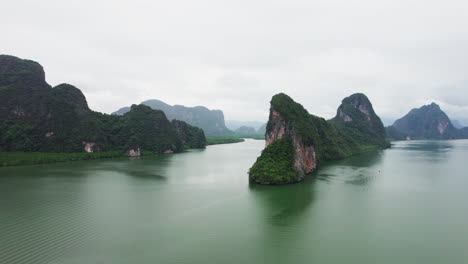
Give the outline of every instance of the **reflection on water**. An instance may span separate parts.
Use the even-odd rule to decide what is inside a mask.
[[[249,185],[250,192],[253,196],[254,201],[261,204],[262,211],[265,215],[265,217],[271,224],[283,226],[292,224],[312,203],[314,199],[314,185],[315,181],[313,178],[309,178],[305,181],[298,184],[279,186],[266,186],[253,184]]]
[[[423,140],[417,140],[413,141],[403,141],[395,142],[392,146],[393,149],[404,151],[408,159],[415,160],[413,159],[424,160],[430,160],[434,162],[440,161],[449,158],[450,153],[457,147],[459,148],[459,141],[446,141],[441,140],[437,141]]]
[[[353,156],[346,159],[336,161],[332,161],[325,163],[316,171],[311,175],[321,181],[330,182],[343,182],[355,185],[367,185],[372,183],[382,172],[378,165],[382,162],[385,152],[383,151],[375,151]]]
[[[422,141],[396,142],[392,149],[368,153],[342,160],[324,163],[301,183],[284,186],[269,186],[249,185],[247,172],[264,147],[264,141],[248,140],[243,143],[213,146],[201,151],[190,151],[182,154],[145,157],[138,159],[115,159],[5,168],[0,168],[0,263],[58,263],[63,264],[86,263],[292,263],[376,263],[383,264],[406,263],[467,263],[468,230],[465,225],[468,218],[467,170],[468,140],[452,141]]]
[[[440,152],[447,152],[455,148],[455,144],[458,142],[452,141],[445,141],[439,140],[441,141],[432,140],[434,141],[426,140],[417,140],[415,141],[401,141],[395,142],[392,144],[392,148],[399,149],[414,151]]]

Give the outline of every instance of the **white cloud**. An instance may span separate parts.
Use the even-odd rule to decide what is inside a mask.
[[[268,103],[272,95],[278,92],[285,92],[304,105],[311,113],[329,118],[333,116],[342,98],[356,92],[364,92],[370,97],[378,114],[387,119],[397,119],[421,103],[437,100],[450,116],[468,124],[468,84],[466,76],[468,65],[468,3],[461,1],[386,0],[378,1],[365,0],[273,1],[259,0],[219,1],[211,0],[189,1],[178,0],[168,1],[98,1],[18,0],[3,2],[0,23],[3,38],[0,52],[38,61],[45,67],[49,84],[72,83],[83,90],[92,109],[109,113],[123,106],[154,98],[173,104],[200,105],[223,110],[227,119],[242,120],[266,120],[268,113]]]

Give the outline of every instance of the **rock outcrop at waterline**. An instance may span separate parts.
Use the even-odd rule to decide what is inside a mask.
[[[286,184],[293,183],[303,180],[305,175],[315,170],[322,161],[344,158],[371,149],[383,148],[389,145],[373,143],[370,139],[368,144],[363,144],[359,142],[352,136],[345,134],[349,130],[335,124],[336,120],[328,122],[324,119],[310,114],[299,104],[295,102],[284,93],[272,96],[269,119],[266,130],[266,146],[252,167],[249,171],[249,179],[250,183],[267,184]],[[360,107],[357,103],[357,109],[368,116],[365,121],[371,123],[375,114],[370,103]],[[354,115],[348,111],[348,106],[341,108],[343,122],[352,123]],[[359,130],[353,131],[363,140],[369,136]],[[364,121],[359,118],[358,122]],[[362,96],[357,96],[361,100]],[[340,116],[340,109],[338,115]]]

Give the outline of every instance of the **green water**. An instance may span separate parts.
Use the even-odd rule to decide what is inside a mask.
[[[179,154],[135,159],[121,159],[75,162],[46,165],[0,168],[0,263],[234,263],[436,263],[468,263],[468,141],[422,141],[398,142],[391,149],[326,164],[304,182],[287,186],[248,186],[247,171],[265,145],[263,141],[248,140],[244,143],[211,146],[206,149]]]

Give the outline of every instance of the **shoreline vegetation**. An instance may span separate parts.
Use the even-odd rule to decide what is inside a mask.
[[[207,144],[208,146],[213,145],[228,144],[244,142],[246,140],[242,138],[207,138]]]
[[[265,136],[264,135],[254,134],[232,134],[230,135],[207,135],[207,145],[211,145],[226,144],[244,142],[246,138],[251,139],[260,140],[264,140]]]
[[[128,157],[125,152],[117,151],[110,151],[106,152],[78,152],[74,153],[52,152],[0,152],[0,167],[4,167],[28,165],[46,164],[64,162],[88,160],[115,158],[124,158]],[[207,138],[207,145],[227,144],[244,142],[246,139],[232,136],[225,136],[227,137],[212,138],[214,137]],[[142,156],[157,155],[157,154],[150,151],[142,151]]]
[[[41,152],[0,152],[0,167],[15,166],[28,165],[43,164],[63,162],[85,160],[92,160],[108,158],[112,158],[127,157],[126,153],[119,151],[110,151],[108,152],[93,152],[63,153]],[[144,152],[143,155],[148,155],[148,153]]]
[[[29,165],[47,164],[74,161],[93,160],[115,158],[129,158],[125,153],[118,151],[110,151],[108,152],[94,152],[90,153],[86,152],[70,153],[33,152],[0,152],[0,168],[5,167]],[[207,138],[208,145],[228,144],[244,142],[245,138],[236,138],[232,137],[230,138]],[[361,150],[362,152],[358,155],[377,150],[379,150],[373,146],[364,146]],[[158,154],[147,151],[142,151],[142,156],[157,155]],[[390,142],[405,141],[407,140],[395,140]],[[411,140],[415,142],[419,140]],[[164,155],[163,153],[158,155]]]

